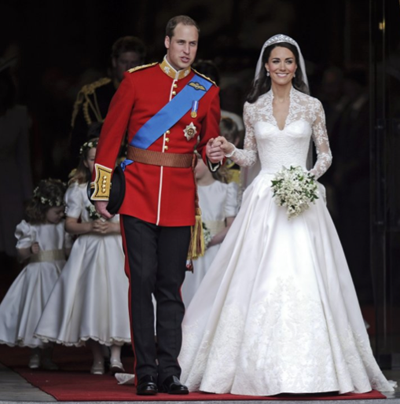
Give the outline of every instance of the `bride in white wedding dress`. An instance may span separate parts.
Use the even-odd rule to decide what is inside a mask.
[[[320,198],[298,217],[288,220],[285,209],[274,202],[271,180],[282,167],[300,166],[306,171],[306,163],[311,137],[316,147],[318,159],[310,172],[317,179],[329,168],[332,158],[325,126],[325,117],[321,102],[300,91],[306,89],[306,79],[303,58],[296,42],[287,36],[275,35],[264,44],[256,72],[255,84],[244,107],[246,134],[244,150],[237,149],[223,138],[217,138],[225,155],[241,166],[251,166],[259,157],[262,170],[244,193],[241,209],[207,274],[186,312],[183,324],[183,344],[179,359],[182,370],[181,380],[192,391],[239,394],[259,396],[287,393],[353,392],[360,393],[372,390],[393,391],[394,383],[386,380],[374,358],[342,247],[322,196],[324,188],[319,184]]]

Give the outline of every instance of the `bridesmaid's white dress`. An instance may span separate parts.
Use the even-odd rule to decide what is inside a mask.
[[[215,180],[212,184],[203,186],[197,184],[197,190],[199,201],[199,206],[201,210],[202,220],[210,232],[213,237],[225,228],[225,219],[229,217],[235,217],[238,209],[238,188],[237,184],[233,182],[226,184]],[[200,257],[193,261],[193,272],[187,271],[181,291],[184,304],[187,307],[195,294],[217,253],[221,244],[217,244],[206,249],[204,256]]]
[[[85,234],[78,237],[74,243],[71,253],[62,273],[54,287],[35,332],[35,336],[46,342],[52,341],[69,346],[83,346],[87,340],[91,339],[108,346],[115,345],[122,345],[131,341],[128,306],[128,293],[129,283],[124,271],[124,256],[121,235],[117,234],[101,235]],[[91,220],[88,208],[92,205],[87,197],[86,188],[87,184],[73,183],[66,192],[66,213],[68,217],[79,218],[85,223]],[[117,214],[110,221],[116,221],[120,220]]]
[[[361,393],[372,390],[393,391],[393,382],[386,381],[374,358],[347,263],[336,231],[323,198],[323,187],[319,184],[321,197],[298,217],[288,220],[285,208],[276,205],[271,188],[271,180],[281,167],[300,166],[306,170],[306,161],[311,138],[315,144],[318,158],[311,172],[317,179],[329,168],[332,159],[325,124],[325,117],[321,102],[292,88],[288,116],[283,130],[279,129],[272,111],[273,92],[269,91],[252,104],[246,103],[244,110],[246,133],[244,150],[236,150],[232,159],[241,166],[251,166],[258,156],[261,163],[261,171],[244,193],[241,208],[217,255],[186,312],[183,324],[183,344],[179,359],[182,370],[181,380],[192,391],[266,396],[283,393],[354,392]]]
[[[64,220],[57,224],[31,224],[24,220],[16,227],[15,234],[17,240],[16,249],[30,248],[35,241],[39,244],[40,252],[32,256],[27,264],[12,284],[0,305],[0,344],[6,344],[10,346],[15,346],[35,348],[44,348],[43,342],[34,337],[34,332],[45,306],[66,262],[65,250],[70,248],[72,244],[71,238],[64,230]]]

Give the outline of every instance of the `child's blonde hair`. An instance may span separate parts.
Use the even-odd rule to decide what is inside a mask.
[[[68,183],[69,185],[75,182],[82,184],[91,181],[91,173],[89,169],[85,164],[86,159],[88,158],[88,154],[91,149],[97,147],[98,142],[98,138],[93,138],[83,144],[80,149],[80,159],[77,168],[71,171],[69,178],[70,178]]]

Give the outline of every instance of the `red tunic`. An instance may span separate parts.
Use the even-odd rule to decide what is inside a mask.
[[[195,74],[190,68],[185,72],[180,72],[179,78],[167,68],[167,73],[161,69],[165,67],[165,62],[142,69],[125,73],[124,78],[112,100],[104,123],[97,148],[95,164],[113,169],[122,139],[127,130],[129,142],[146,122],[171,100],[175,94],[179,93]],[[193,225],[195,220],[195,184],[192,168],[162,167],[134,162],[125,168],[126,194],[119,213],[136,217],[145,221],[163,226],[184,226]],[[196,118],[191,117],[191,110],[147,149],[165,153],[175,153],[188,154],[193,153],[199,135],[198,151],[206,162],[205,147],[209,139],[219,137],[220,106],[219,88],[214,84],[199,102]],[[190,123],[194,124],[197,130],[196,136],[188,141],[184,135],[184,130]]]

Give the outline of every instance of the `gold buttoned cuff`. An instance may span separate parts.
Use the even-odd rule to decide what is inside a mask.
[[[105,166],[99,164],[95,164],[95,179],[93,183],[92,181],[91,187],[93,187],[94,191],[91,198],[94,201],[108,201],[110,192],[111,183],[111,179],[112,169]]]

